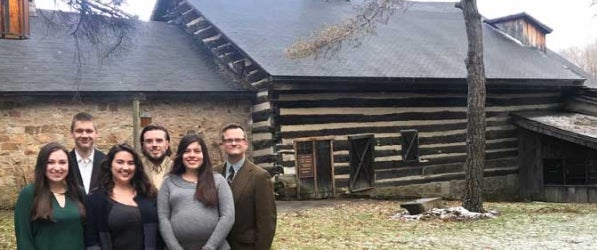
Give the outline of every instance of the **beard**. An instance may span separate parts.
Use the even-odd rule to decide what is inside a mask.
[[[143,150],[143,155],[151,162],[156,165],[158,165],[162,163],[164,159],[168,156],[164,151],[160,156],[156,157],[155,157],[145,150]]]

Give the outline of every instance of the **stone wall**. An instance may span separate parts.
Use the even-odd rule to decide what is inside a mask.
[[[12,208],[20,190],[24,185],[33,181],[33,167],[40,147],[49,142],[55,141],[63,144],[70,149],[75,146],[70,133],[70,123],[73,115],[79,112],[89,112],[95,117],[98,127],[99,136],[97,146],[102,151],[107,152],[111,146],[118,143],[127,142],[133,145],[133,98],[120,96],[84,97],[74,102],[72,96],[35,97],[19,97],[1,98],[0,106],[0,208]],[[222,161],[222,154],[217,144],[220,138],[219,130],[225,123],[236,122],[248,127],[251,117],[250,113],[251,101],[247,98],[234,98],[181,95],[181,98],[165,97],[147,97],[140,105],[140,110],[147,110],[152,117],[152,122],[166,127],[170,130],[172,149],[174,153],[181,137],[189,132],[193,132],[203,135],[206,140],[213,163],[216,164]]]

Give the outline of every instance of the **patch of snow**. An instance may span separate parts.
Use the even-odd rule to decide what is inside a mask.
[[[472,220],[492,218],[496,218],[500,214],[496,211],[488,211],[484,213],[471,212],[466,209],[462,207],[451,207],[447,208],[433,208],[420,214],[415,215],[411,215],[407,212],[402,212],[394,215],[390,217],[391,219],[404,220],[428,220],[432,219],[451,220],[461,221],[466,220]]]

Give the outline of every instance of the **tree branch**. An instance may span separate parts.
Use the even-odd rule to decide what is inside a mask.
[[[355,47],[361,44],[361,39],[366,35],[375,33],[377,23],[387,24],[390,16],[394,14],[396,9],[406,9],[408,3],[403,0],[368,0],[355,7],[356,13],[355,17],[348,19],[340,24],[325,26],[319,30],[312,33],[308,38],[295,41],[292,45],[285,50],[286,56],[290,58],[303,58],[311,56],[317,58],[322,55],[325,57],[334,56],[340,49],[344,42],[349,42]]]

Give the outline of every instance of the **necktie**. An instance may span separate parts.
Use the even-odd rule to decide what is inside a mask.
[[[231,165],[229,169],[229,174],[227,178],[227,182],[230,184],[232,183],[235,173],[235,171],[233,167]]]

